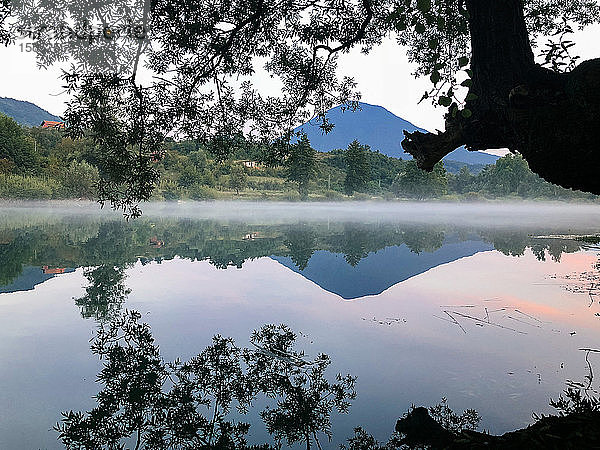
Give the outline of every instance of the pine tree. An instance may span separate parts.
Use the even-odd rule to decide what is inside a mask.
[[[355,139],[348,147],[345,153],[346,171],[346,176],[344,182],[344,189],[347,195],[353,195],[355,191],[363,191],[371,177],[370,166],[367,157],[367,152],[369,148],[367,145],[362,145]]]

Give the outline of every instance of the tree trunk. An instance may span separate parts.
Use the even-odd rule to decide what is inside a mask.
[[[464,145],[471,151],[495,148],[507,148],[521,153],[532,170],[553,183],[600,194],[600,153],[597,149],[600,141],[600,58],[584,62],[570,73],[558,74],[535,64],[524,20],[522,0],[466,0],[471,35],[473,83],[469,91],[478,97],[466,103],[466,108],[472,111],[472,117],[466,118],[459,113],[456,117],[446,116],[446,131],[440,134],[406,133],[403,147],[416,158],[419,167],[430,171],[439,160],[459,146]]]

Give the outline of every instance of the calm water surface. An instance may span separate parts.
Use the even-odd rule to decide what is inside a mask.
[[[331,376],[338,372],[357,375],[357,395],[349,414],[335,417],[331,449],[350,436],[358,424],[383,441],[390,436],[397,418],[413,404],[434,405],[444,396],[455,411],[473,407],[483,416],[481,427],[498,434],[530,423],[532,412],[552,412],[547,401],[561,393],[567,380],[582,381],[589,372],[582,349],[600,347],[599,248],[594,237],[600,233],[600,208],[596,206],[535,205],[354,204],[280,205],[217,204],[147,205],[143,218],[128,223],[117,214],[100,210],[94,205],[49,204],[5,206],[0,209],[0,449],[62,448],[52,428],[64,410],[90,410],[100,386],[94,381],[101,364],[90,352],[89,341],[98,325],[126,308],[141,311],[166,359],[189,358],[205,348],[214,334],[229,335],[245,346],[252,331],[267,323],[285,323],[299,334],[299,345],[312,357],[323,351],[332,357]],[[252,439],[265,442],[269,439],[258,417],[253,418]],[[93,297],[93,288],[106,294]],[[600,364],[591,353],[590,364]]]

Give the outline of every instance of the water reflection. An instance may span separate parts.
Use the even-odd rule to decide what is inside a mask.
[[[56,434],[48,431],[57,420],[59,411],[91,411],[96,407],[94,377],[100,371],[98,359],[89,354],[88,339],[97,322],[106,327],[127,308],[139,309],[151,327],[166,361],[189,360],[219,332],[246,343],[249,331],[267,323],[285,323],[304,333],[296,338],[315,360],[315,348],[332,356],[331,371],[356,374],[358,394],[349,415],[332,415],[333,442],[326,448],[337,448],[359,424],[381,441],[387,439],[397,417],[414,402],[430,406],[447,394],[449,403],[460,411],[471,407],[481,411],[483,427],[497,434],[530,424],[531,411],[549,412],[548,400],[562,390],[565,378],[580,380],[585,367],[579,348],[597,348],[600,313],[592,265],[598,260],[593,239],[577,240],[576,235],[595,235],[594,225],[531,223],[502,226],[495,223],[454,224],[439,220],[426,225],[402,220],[379,221],[373,218],[341,222],[295,218],[292,222],[244,221],[151,216],[129,223],[95,215],[45,215],[35,213],[25,217],[0,214],[0,272],[11,294],[0,294],[0,384],[0,448],[57,448]],[[249,429],[249,442],[273,441],[259,417]],[[233,406],[230,420],[245,422]],[[135,448],[135,434],[125,447]],[[267,405],[255,403],[258,412]]]
[[[271,257],[326,289],[348,299],[378,294],[391,286],[439,265],[494,248],[507,255],[522,256],[529,247],[540,261],[548,255],[555,261],[560,261],[561,254],[575,252],[588,244],[574,239],[546,236],[556,230],[537,227],[512,230],[446,225],[416,225],[397,223],[334,223],[254,224],[208,220],[174,219],[144,219],[129,223],[118,220],[107,221],[91,218],[72,217],[67,221],[43,221],[34,217],[20,226],[13,221],[7,224],[0,224],[0,292],[12,292],[30,289],[56,275],[32,270],[36,267],[62,268],[86,267],[85,274],[90,283],[86,297],[78,301],[84,309],[98,305],[99,312],[111,302],[118,302],[119,292],[127,289],[123,283],[124,270],[139,261],[143,263],[171,260],[177,257],[194,261],[207,260],[217,268],[242,267],[246,261],[262,257]],[[97,314],[85,309],[84,316],[93,318]]]
[[[323,353],[310,360],[303,351],[296,348],[296,334],[285,325],[266,325],[252,333],[249,347],[239,347],[233,339],[215,335],[211,345],[185,362],[163,360],[149,324],[141,322],[141,313],[127,310],[98,327],[90,349],[103,363],[96,380],[103,388],[94,396],[97,405],[88,412],[63,411],[62,420],[53,427],[66,449],[118,448],[151,449],[273,450],[299,443],[308,450],[322,447],[332,439],[332,415],[347,413],[357,394],[355,389],[356,377],[338,374],[332,381],[326,372],[332,360]],[[533,414],[534,423],[529,427],[498,436],[477,432],[481,417],[475,409],[467,409],[461,414],[452,411],[445,397],[439,404],[428,408],[412,406],[398,421],[388,443],[383,446],[361,426],[355,428],[354,433],[341,448],[349,450],[385,450],[421,448],[442,449],[507,448],[594,448],[599,442],[600,397],[593,386],[594,376],[589,354],[600,354],[599,349],[583,348],[588,371],[583,382],[568,381],[564,394],[549,403],[559,412],[550,416]],[[273,443],[253,444],[248,442],[248,432],[258,424],[256,415],[260,417]],[[266,405],[258,414],[256,405],[258,397],[265,397]]]
[[[84,275],[89,283],[85,288],[86,294],[82,297],[75,300],[75,304],[80,308],[82,317],[87,318],[93,318],[97,320],[104,320],[113,318],[120,310],[127,296],[132,291],[125,284],[125,266],[114,266],[107,263],[97,267],[89,267],[84,269]]]
[[[97,406],[87,413],[71,411],[63,413],[63,418],[54,428],[67,449],[121,448],[128,444],[133,448],[169,449],[174,448],[234,450],[257,449],[280,449],[284,441],[288,446],[300,442],[308,449],[321,446],[322,437],[331,439],[331,416],[335,413],[346,413],[356,396],[354,376],[338,374],[331,382],[325,372],[331,361],[327,355],[321,354],[311,360],[302,351],[295,348],[296,335],[286,326],[267,325],[252,333],[250,348],[238,347],[233,339],[215,335],[211,345],[186,362],[179,361],[167,362],[163,359],[148,324],[140,322],[141,313],[129,311],[100,326],[92,342],[91,349],[104,363],[96,381],[104,387],[96,396]],[[272,401],[259,414],[276,445],[249,446],[246,437],[251,425],[236,418],[233,409],[243,419],[260,395]]]

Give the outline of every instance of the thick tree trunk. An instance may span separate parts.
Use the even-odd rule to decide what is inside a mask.
[[[521,153],[528,162],[532,170],[553,183],[600,194],[600,153],[597,146],[600,141],[600,60],[587,61],[568,74],[559,74],[536,65],[524,21],[522,0],[466,0],[471,35],[473,84],[469,91],[477,95],[477,99],[467,102],[466,107],[474,113],[470,118],[447,116],[446,131],[440,134],[408,133],[403,145],[416,159],[420,167],[429,170],[443,157],[461,145],[466,145],[469,150],[484,150],[492,148],[508,148]]]

